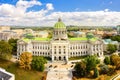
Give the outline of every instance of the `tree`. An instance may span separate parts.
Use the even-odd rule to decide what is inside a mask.
[[[52,38],[52,32],[49,31],[48,34],[47,38]]]
[[[8,44],[8,42],[2,41],[0,41],[0,57],[5,59],[9,59],[11,56],[12,49],[11,45]]]
[[[104,64],[100,64],[102,65],[99,65],[101,74],[107,74],[109,70],[108,66]]]
[[[115,52],[117,50],[117,46],[112,44],[108,44],[107,46],[107,50],[111,53]]]
[[[110,57],[105,57],[104,62],[106,65],[110,64]]]
[[[86,37],[89,39],[94,38],[94,35],[93,34],[89,32],[90,33],[87,33]]]
[[[116,67],[116,69],[120,69],[120,59],[119,55],[117,55],[113,54],[115,55],[111,55],[111,57],[110,57],[112,65],[115,65]]]
[[[14,39],[12,38],[8,40],[8,42],[12,47],[12,52],[13,54],[17,53],[17,40],[19,39]]]
[[[40,71],[44,71],[44,65],[47,61],[44,57],[40,56],[41,57],[35,56],[37,57],[33,57],[32,64],[31,64],[33,69]]]
[[[94,70],[94,76],[93,74],[94,78],[97,78],[99,76],[99,72],[96,67]]]
[[[113,36],[110,38],[114,41],[116,41],[120,42],[120,35],[115,35],[117,36]]]
[[[86,59],[85,57],[86,69],[88,73],[89,71],[94,69],[95,68],[97,64],[97,60],[98,60],[96,56],[88,56]]]
[[[76,72],[79,77],[84,77],[86,74],[86,65],[83,61],[78,63],[77,63],[74,68]]]
[[[30,70],[31,68],[32,56],[33,55],[29,52],[23,52],[20,56],[19,67],[21,68]]]

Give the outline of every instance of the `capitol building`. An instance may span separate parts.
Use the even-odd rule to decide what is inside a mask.
[[[44,38],[38,37],[28,38],[24,37],[24,38],[18,40],[17,45],[17,58],[18,60],[22,52],[28,51],[26,52],[31,52],[33,56],[42,56],[49,57],[53,60],[51,61],[69,61],[67,60],[71,57],[83,56],[88,55],[95,55],[102,56],[103,54],[103,41],[99,38],[95,37],[91,32],[87,33],[85,37],[69,38],[68,39],[67,30],[65,24],[60,20],[62,19],[58,19],[58,22],[55,23],[53,31],[53,35],[51,39],[49,38]]]

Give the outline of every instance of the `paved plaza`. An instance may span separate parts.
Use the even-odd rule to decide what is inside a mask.
[[[47,79],[45,80],[72,80],[72,70],[74,65],[70,64],[57,63],[53,63],[51,64],[46,65],[48,66],[48,67]],[[51,67],[51,65],[52,65],[52,66]]]

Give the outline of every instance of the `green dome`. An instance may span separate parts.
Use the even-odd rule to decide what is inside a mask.
[[[62,19],[58,19],[58,21],[54,26],[54,28],[66,28],[65,24],[60,20]]]

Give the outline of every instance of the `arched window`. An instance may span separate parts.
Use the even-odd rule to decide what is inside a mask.
[[[61,56],[59,56],[59,60],[61,60]]]
[[[66,60],[65,56],[64,55],[64,60]]]

